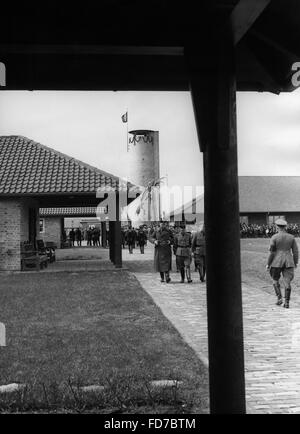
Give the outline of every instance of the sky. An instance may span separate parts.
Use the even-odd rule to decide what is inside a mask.
[[[160,176],[167,176],[169,186],[203,186],[202,154],[199,149],[191,99],[189,92],[72,92],[4,91],[0,95],[0,135],[22,135],[118,176],[126,178],[127,156],[126,138],[127,134],[127,125],[121,121],[121,115],[128,111],[128,129],[149,129],[159,131],[160,161]],[[237,92],[238,155],[239,175],[300,175],[300,88],[291,93],[274,94],[253,92]]]

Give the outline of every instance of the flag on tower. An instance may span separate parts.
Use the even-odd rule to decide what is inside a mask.
[[[123,123],[127,123],[128,121],[128,112],[127,112],[121,116],[122,120]]]

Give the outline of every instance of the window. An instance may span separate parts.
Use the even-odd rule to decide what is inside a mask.
[[[44,219],[40,219],[39,222],[39,231],[40,233],[44,233],[45,229],[45,221]]]

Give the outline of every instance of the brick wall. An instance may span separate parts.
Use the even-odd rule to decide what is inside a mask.
[[[20,241],[27,241],[29,237],[29,207],[34,208],[38,211],[38,207],[36,202],[22,199],[8,199],[4,200],[0,199],[0,222],[1,226],[0,233],[0,270],[13,271],[20,270],[21,266],[20,245]]]
[[[44,231],[45,232],[37,234],[39,238],[44,240],[44,242],[50,241],[53,242],[57,245],[57,248],[60,248],[61,238],[62,225],[62,221],[61,217],[47,217],[45,218],[44,219]]]
[[[4,201],[0,200],[0,220],[1,224],[0,239],[0,270],[20,270],[20,217],[21,213],[20,208],[20,202],[16,200],[6,200]]]

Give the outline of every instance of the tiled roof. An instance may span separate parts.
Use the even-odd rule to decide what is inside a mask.
[[[70,215],[75,216],[85,216],[87,215],[92,216],[96,216],[96,207],[57,207],[53,208],[40,208],[39,210],[39,214],[41,217],[54,216],[66,216]]]
[[[110,186],[114,188],[117,184],[118,178],[114,176],[41,144],[22,136],[0,136],[0,195],[26,194],[75,193],[92,193],[96,192],[97,188]]]

